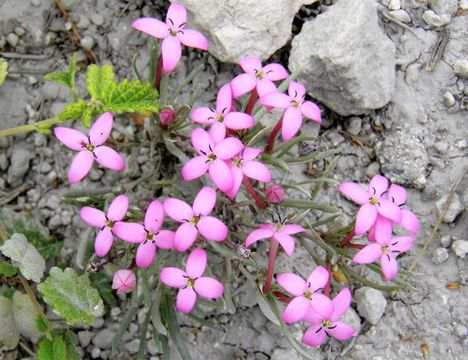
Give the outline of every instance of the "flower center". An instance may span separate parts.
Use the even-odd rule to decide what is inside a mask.
[[[257,79],[263,79],[265,76],[264,72],[261,70],[255,70],[255,72]]]
[[[154,233],[150,231],[147,231],[147,233],[146,240],[151,241],[153,239],[154,235]]]
[[[189,287],[194,287],[195,283],[195,279],[189,278],[188,277],[186,284]]]
[[[375,206],[375,204],[376,206],[378,202],[377,199],[375,197],[371,197],[371,199],[369,201],[370,204]]]
[[[216,160],[217,159],[216,154],[212,153],[211,152],[208,156],[207,154],[207,160],[210,162],[212,162]]]
[[[95,148],[95,146],[91,144],[87,144],[86,146],[86,150],[87,150],[91,152],[93,152]]]
[[[105,222],[105,226],[111,229],[113,228],[114,224],[115,223],[109,220],[106,220]]]
[[[331,321],[329,320],[323,320],[322,323],[323,326],[327,328],[332,328],[333,326]]]
[[[383,254],[387,254],[389,251],[389,250],[388,246],[384,246],[383,248],[382,246],[382,252]]]
[[[283,225],[281,222],[277,222],[276,224],[275,222],[275,231],[278,231],[276,232],[280,231]]]
[[[242,160],[243,160],[242,158],[234,157],[233,156],[232,160],[231,160],[233,165],[237,167],[241,167]]]
[[[298,108],[300,105],[298,101],[296,100],[292,100],[291,102],[292,106]]]
[[[218,114],[215,116],[215,120],[219,122],[223,122],[224,120],[224,115],[220,114]]]
[[[304,294],[304,295],[307,300],[311,300],[313,294],[310,289],[307,289]]]
[[[179,31],[174,29],[170,29],[169,32],[171,36],[177,36],[177,35]]]
[[[197,225],[198,224],[200,220],[200,216],[194,216],[190,219],[190,223],[193,225]]]

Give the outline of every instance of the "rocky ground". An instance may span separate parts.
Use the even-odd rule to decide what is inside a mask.
[[[252,55],[281,62],[292,71],[304,69],[300,77],[323,110],[322,141],[342,151],[334,176],[339,181],[358,181],[364,183],[378,172],[410,189],[409,207],[421,218],[422,226],[415,248],[400,261],[404,265],[411,264],[428,238],[454,185],[467,169],[468,111],[468,2],[464,0],[324,0],[313,3],[301,0],[280,0],[206,1],[184,0],[192,15],[193,24],[208,35],[213,54],[189,53],[179,65],[171,80],[174,84],[201,62],[207,69],[194,81],[201,90],[197,104],[212,102],[219,87],[240,70],[231,63],[243,56]],[[468,203],[467,176],[459,186],[438,231],[410,278],[414,288],[390,294],[367,288],[356,291],[349,321],[360,328],[359,335],[350,343],[331,342],[310,354],[318,359],[336,358],[380,360],[429,358],[434,359],[464,359],[468,350],[468,261],[468,218],[464,207]],[[70,33],[70,26],[57,11],[52,0],[1,0],[0,5],[0,56],[8,58],[11,72],[0,92],[1,129],[38,121],[59,113],[70,96],[56,85],[42,81],[43,75],[58,67],[62,70],[78,47]],[[64,180],[71,154],[61,150],[56,139],[37,133],[0,139],[0,205],[14,211],[30,211],[64,244],[61,259],[75,264],[77,248],[89,237],[75,207],[62,202],[62,195],[71,190]],[[111,62],[119,77],[132,76],[132,57],[137,54],[136,64],[141,70],[146,67],[148,56],[148,39],[130,28],[131,21],[142,16],[163,17],[169,3],[159,0],[61,0],[82,36],[78,58],[83,65],[86,55],[82,48],[92,50],[102,62]],[[258,309],[252,288],[240,282],[234,292],[239,307],[235,315],[220,312],[211,320],[226,331],[221,333],[205,328],[185,317],[183,333],[194,359],[298,359],[297,355]],[[123,297],[121,303],[90,329],[76,329],[85,358],[110,359],[110,342],[126,310],[127,302]],[[127,152],[128,169],[121,176],[94,168],[86,182],[73,189],[102,187],[135,178],[151,169],[149,148]],[[142,308],[124,336],[119,359],[130,359],[138,350],[137,333],[147,311]],[[279,258],[280,268],[311,269],[312,261],[300,248],[294,260]],[[350,216],[356,209],[332,189],[321,194],[323,202],[330,202]],[[116,128],[131,139],[142,131],[123,117]],[[150,359],[159,359],[154,343],[148,341]],[[308,123],[302,131],[317,135],[317,127]],[[142,188],[136,190],[139,195],[151,197],[152,193]],[[313,169],[320,171],[325,164],[318,162]],[[294,176],[304,176],[302,166]],[[186,89],[184,96],[189,97],[191,89]]]

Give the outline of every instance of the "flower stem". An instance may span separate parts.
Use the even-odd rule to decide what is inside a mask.
[[[275,126],[273,130],[270,134],[268,138],[266,147],[265,148],[264,153],[270,154],[273,149],[276,137],[282,126],[283,120],[283,116],[282,116]]]
[[[8,136],[26,132],[37,131],[48,129],[53,125],[63,123],[61,122],[65,122],[57,117],[52,118],[41,121],[31,124],[21,126],[3,130],[0,130],[0,136]]]
[[[332,277],[331,271],[332,267],[330,262],[331,261],[327,260],[326,265],[326,270],[328,271],[329,277],[324,289],[323,294],[328,297],[330,296],[331,280],[331,275]]]
[[[162,59],[162,55],[160,55],[158,61],[156,72],[156,74],[154,86],[159,92],[160,89],[161,80],[163,73],[163,68]]]
[[[262,209],[266,208],[267,206],[266,202],[265,202],[255,190],[252,185],[249,179],[245,176],[244,175],[243,182],[243,183],[245,187],[249,193],[253,198],[255,201],[257,206]]]
[[[245,113],[251,115],[255,104],[258,98],[258,94],[256,89],[253,89],[248,103],[245,110]]]
[[[263,288],[263,292],[266,293],[270,290],[272,280],[274,272],[275,261],[278,249],[278,243],[276,239],[272,238],[271,238],[270,242],[269,259],[267,273],[267,277]]]
[[[348,245],[351,243],[350,242],[355,235],[355,232],[353,228],[340,242],[340,246],[345,247],[352,247]]]
[[[285,295],[279,292],[274,292],[274,295],[281,301],[286,304],[289,304],[291,302],[292,298]]]

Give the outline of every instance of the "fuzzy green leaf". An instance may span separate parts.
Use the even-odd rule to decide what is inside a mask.
[[[78,53],[76,51],[72,56],[71,60],[70,61],[68,69],[68,73],[71,85],[73,87],[76,74],[76,65],[77,57]]]
[[[45,338],[40,341],[37,353],[38,360],[67,360],[67,354],[65,341],[64,341],[62,336],[55,336],[52,341]]]
[[[0,86],[3,85],[4,82],[6,78],[8,71],[8,64],[5,59],[1,58],[0,59]]]
[[[44,80],[53,82],[57,84],[62,85],[66,87],[71,88],[71,84],[69,74],[65,72],[61,72],[59,73],[51,73],[47,74],[44,76]]]
[[[58,115],[59,119],[63,121],[72,120],[80,120],[82,119],[87,108],[87,106],[86,102],[80,99],[77,102],[66,105],[64,110]]]
[[[116,84],[114,80],[115,76],[111,65],[107,64],[100,67],[96,65],[90,65],[87,70],[87,79],[86,79],[88,91],[92,98],[96,100],[103,101],[104,94],[108,92],[110,88]]]
[[[44,333],[52,331],[49,321],[45,318],[43,314],[38,314],[35,320],[36,329],[41,333],[44,334]]]
[[[103,316],[104,310],[103,302],[97,290],[92,287],[88,278],[86,275],[79,276],[74,269],[67,268],[63,271],[57,267],[52,267],[46,280],[38,286],[38,288],[46,302],[52,306],[54,312],[65,319],[69,325],[82,324],[92,325],[95,321],[96,317]]]
[[[11,277],[16,275],[17,273],[17,268],[3,261],[1,261],[0,264],[0,275],[2,275],[6,277]]]

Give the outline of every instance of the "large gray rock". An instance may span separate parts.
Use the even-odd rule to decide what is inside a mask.
[[[392,94],[395,82],[395,48],[392,42],[383,34],[378,25],[378,19],[375,2],[371,0],[340,0],[337,4],[333,5],[327,12],[304,24],[300,34],[294,38],[289,62],[289,67],[292,72],[303,69],[300,81],[306,83],[310,94],[341,115],[362,114],[374,109],[381,108],[389,102]]]
[[[452,14],[457,10],[458,4],[458,0],[429,0],[428,2],[430,7],[438,14],[440,15],[445,14]]]
[[[303,4],[315,2],[311,0],[239,0],[235,1],[229,0],[178,0],[178,2],[184,4],[189,12],[189,21],[193,23],[197,29],[203,32],[209,38],[209,51],[222,62],[237,62],[241,58],[247,56],[255,56],[263,60],[267,59],[287,42],[290,37],[293,18]]]
[[[357,303],[357,309],[360,315],[372,324],[374,325],[378,323],[384,312],[387,304],[387,302],[381,291],[368,287],[362,287],[355,292],[355,299]]]
[[[8,181],[10,185],[15,186],[20,184],[25,174],[28,172],[30,160],[35,156],[29,149],[26,149],[21,147],[17,147],[12,150],[12,153],[10,162],[10,166],[8,170]]]

